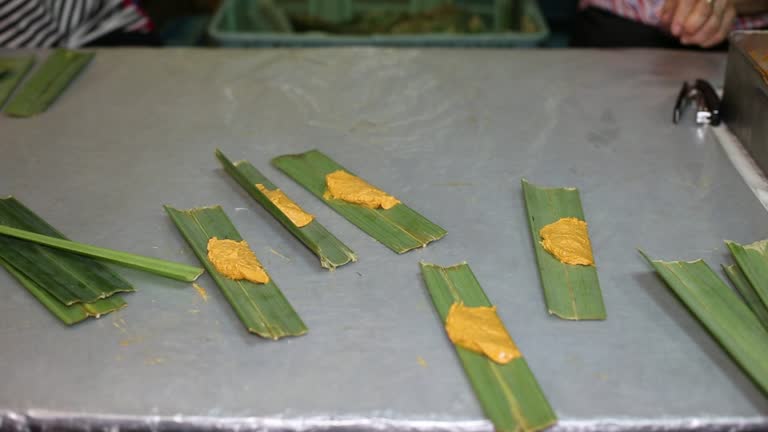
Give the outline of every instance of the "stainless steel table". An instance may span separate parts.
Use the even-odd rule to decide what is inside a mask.
[[[191,286],[127,270],[119,270],[139,288],[123,311],[69,329],[60,324],[7,274],[0,275],[0,424],[11,430],[43,425],[147,425],[156,429],[234,427],[270,430],[491,430],[435,314],[419,273],[419,260],[449,265],[467,259],[526,357],[566,430],[657,428],[768,428],[768,401],[644,263],[635,248],[662,259],[706,259],[713,267],[729,261],[722,239],[746,242],[768,237],[768,217],[711,135],[694,127],[692,119],[673,127],[670,112],[681,80],[702,77],[722,83],[725,55],[658,51],[522,51],[362,49],[245,51],[235,50],[105,50],[48,112],[32,119],[0,118],[0,194],[13,194],[75,240],[191,263],[196,259],[163,211],[162,203],[184,208],[221,203],[311,329],[307,336],[275,342],[248,335],[207,275],[200,280],[211,296],[206,303]],[[579,186],[590,227],[609,319],[604,322],[568,322],[546,315],[520,189],[521,177],[539,184]],[[448,236],[424,249],[397,256],[361,232],[268,164],[272,156],[318,148],[447,228]],[[358,262],[330,273],[222,172],[212,154],[217,146],[233,158],[247,158],[358,253]]]

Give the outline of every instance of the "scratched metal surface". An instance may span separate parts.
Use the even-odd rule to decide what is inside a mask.
[[[702,76],[721,83],[725,55],[654,51],[516,51],[361,49],[247,51],[231,50],[104,50],[50,111],[31,120],[0,118],[0,194],[13,194],[75,240],[194,264],[191,252],[162,210],[165,203],[183,208],[221,203],[311,329],[305,337],[272,342],[247,334],[208,276],[199,281],[210,293],[206,302],[191,286],[132,271],[119,270],[138,287],[125,310],[69,329],[60,324],[8,275],[0,275],[0,424],[9,429],[38,425],[146,425],[154,429],[234,427],[273,430],[376,429],[423,430],[490,430],[428,298],[416,265],[421,259],[446,265],[467,260],[526,357],[560,419],[560,430],[663,428],[749,429],[768,426],[768,401],[653,274],[634,248],[664,259],[704,258],[714,267],[728,261],[722,239],[745,242],[768,237],[767,215],[710,134],[693,128],[692,119],[674,128],[669,119],[680,81]],[[538,184],[579,186],[591,232],[609,319],[604,322],[568,322],[546,315],[519,185],[522,176]],[[270,157],[317,147],[448,229],[448,236],[425,249],[398,256],[378,244],[268,164]],[[234,159],[247,158],[358,253],[360,261],[331,273],[220,171],[212,151],[218,146]]]

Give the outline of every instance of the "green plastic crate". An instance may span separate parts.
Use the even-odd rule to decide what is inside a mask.
[[[211,39],[223,47],[309,47],[363,45],[417,47],[538,47],[549,35],[549,30],[536,0],[454,0],[455,4],[481,17],[488,27],[495,29],[491,32],[466,34],[440,33],[401,35],[338,35],[319,32],[303,33],[280,32],[275,30],[274,19],[264,16],[257,0],[224,0],[214,16],[208,29]],[[275,4],[287,12],[314,15],[333,22],[343,21],[361,12],[383,10],[418,12],[448,2],[445,0],[274,0]]]

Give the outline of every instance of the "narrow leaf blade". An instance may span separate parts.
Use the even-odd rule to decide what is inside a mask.
[[[743,245],[730,241],[726,241],[727,246],[731,252],[734,259],[759,297],[764,307],[768,309],[768,240],[763,240],[747,245]]]
[[[95,54],[58,49],[49,55],[44,64],[30,78],[5,108],[5,114],[16,117],[28,117],[46,111],[49,107],[70,84],[93,58]]]
[[[250,163],[246,161],[237,162],[233,164],[220,150],[216,150],[216,155],[227,173],[231,175],[258,203],[319,258],[322,267],[332,269],[357,260],[355,253],[332,234],[316,219],[303,227],[298,227],[265,195],[254,185],[261,184],[271,190],[278,188]]]
[[[573,217],[585,221],[578,190],[570,188],[540,188],[523,179],[522,184],[530,228],[541,281],[549,313],[564,319],[575,320],[606,320],[606,312],[600,287],[596,268],[592,266],[570,265],[561,262],[545,250],[540,243],[540,232],[541,228],[562,218]]]
[[[102,264],[91,259],[24,241],[0,235],[0,257],[63,303],[69,305],[76,303],[91,303],[119,292],[131,292],[135,289],[117,274]],[[65,239],[63,235],[13,197],[0,199],[0,224],[54,237]]]
[[[22,286],[26,289],[44,306],[55,316],[66,325],[73,325],[86,319],[91,316],[97,317],[125,307],[126,303],[122,298],[116,295],[91,303],[80,303],[69,306],[62,303],[49,293],[19,271],[2,259],[0,259],[0,265],[19,281]]]
[[[15,89],[22,80],[34,63],[34,56],[25,56],[12,58],[6,57],[0,58],[0,109],[4,105]]]
[[[319,151],[313,150],[302,154],[281,156],[272,160],[273,164],[367,234],[397,253],[403,253],[413,249],[426,246],[430,242],[440,239],[448,232],[402,203],[395,206],[388,210],[382,209],[371,209],[342,201],[323,197],[326,187],[325,176],[339,169],[352,173]]]
[[[688,262],[677,261],[667,262],[652,259],[640,252],[671,289],[721,345],[764,392],[768,393],[768,332],[749,308],[714,272],[703,260]]]
[[[215,266],[209,260],[207,254],[207,243],[210,238],[215,237],[239,241],[243,239],[220,206],[185,210],[179,210],[165,205],[165,209],[200,261],[207,270],[231,305],[240,319],[249,331],[265,338],[278,339],[287,336],[298,336],[306,333],[308,329],[270,276],[270,282],[263,284],[257,284],[246,281],[235,281],[227,278],[216,270]]]
[[[543,429],[555,423],[557,418],[524,358],[520,357],[504,365],[498,364],[480,354],[455,346],[458,355],[485,413],[493,423],[497,431],[534,431]],[[421,263],[421,271],[431,297],[443,325],[451,305],[459,300],[472,307],[483,306],[492,306],[468,265],[465,263],[451,267],[441,267],[433,264]]]
[[[77,254],[100,259],[131,268],[186,282],[193,282],[205,271],[201,268],[150,257],[99,247],[48,236],[0,224],[0,235],[4,235]]]
[[[767,330],[768,330],[768,311],[751,284],[738,266],[734,264],[729,266],[723,266],[723,269],[730,280],[745,301],[748,306],[753,312]]]

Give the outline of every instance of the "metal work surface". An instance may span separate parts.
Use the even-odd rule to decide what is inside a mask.
[[[0,195],[12,194],[74,240],[196,264],[196,259],[161,207],[168,203],[180,208],[221,204],[309,327],[307,336],[273,342],[248,334],[207,274],[199,280],[210,296],[206,302],[192,286],[129,270],[118,270],[138,287],[125,310],[66,329],[5,272],[0,274],[0,425],[11,428],[54,423],[75,415],[74,424],[145,423],[158,429],[219,426],[272,429],[491,430],[437,317],[419,273],[419,260],[448,265],[467,260],[525,356],[561,421],[558,429],[727,428],[768,426],[768,400],[668,290],[635,250],[639,247],[658,259],[706,259],[713,267],[729,261],[723,239],[747,242],[768,237],[768,216],[709,131],[696,129],[691,118],[673,127],[670,114],[681,80],[702,77],[722,84],[725,55],[658,51],[491,51],[362,49],[246,51],[234,50],[104,50],[46,114],[24,120],[0,117]],[[592,239],[609,320],[602,322],[567,322],[546,314],[520,187],[523,176],[535,184],[579,187]],[[447,229],[449,235],[425,248],[399,256],[372,240],[269,164],[272,156],[318,148]],[[330,273],[220,169],[212,153],[217,146],[234,159],[246,158],[359,254],[359,261]]]

